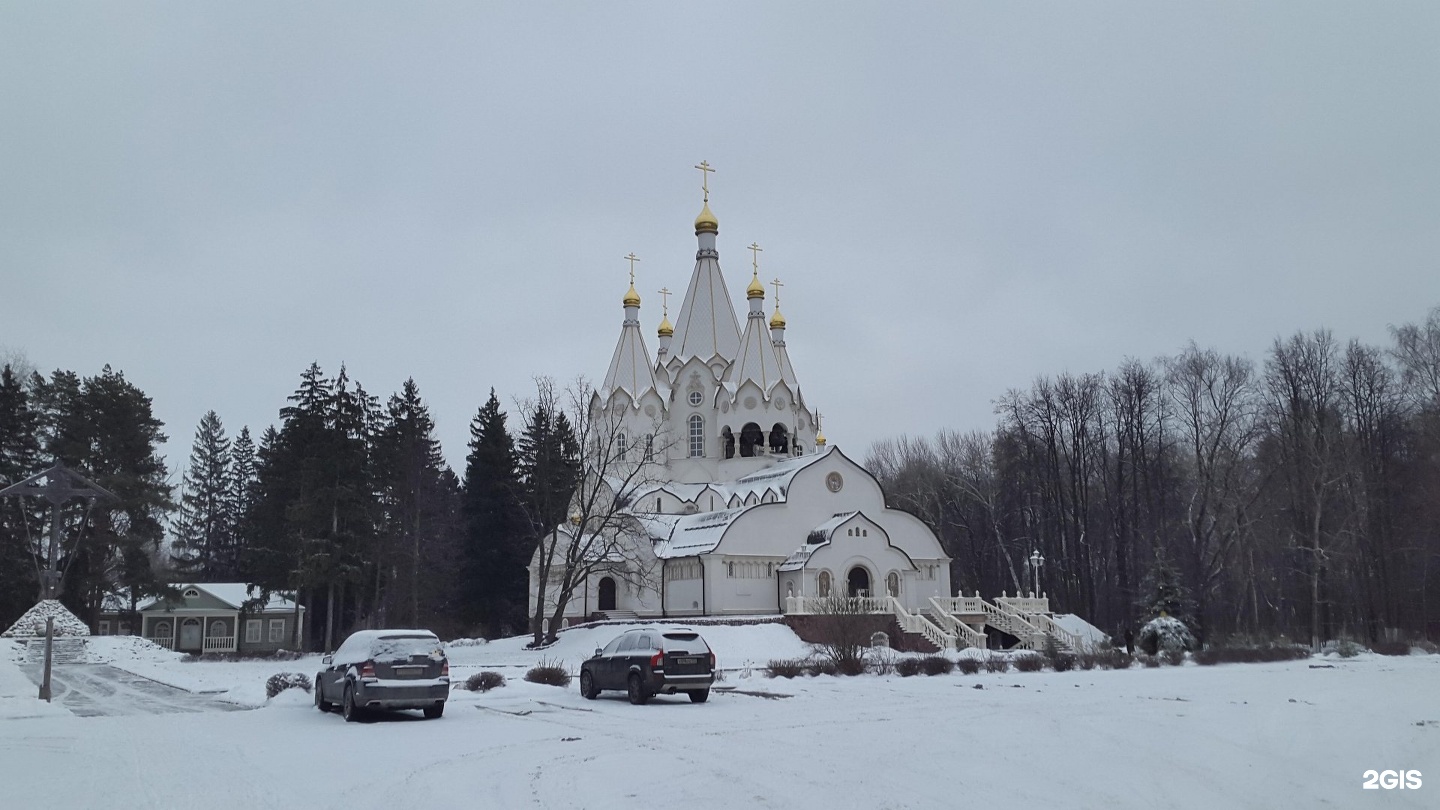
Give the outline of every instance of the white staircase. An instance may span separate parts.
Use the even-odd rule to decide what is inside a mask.
[[[982,617],[986,625],[993,626],[1017,639],[1020,647],[1032,650],[1043,650],[1048,637],[1063,651],[1079,652],[1083,645],[1079,636],[1062,628],[1050,618],[1047,597],[999,597],[992,604],[977,595],[972,597],[931,598],[942,626],[959,636],[961,632],[956,629],[962,626],[974,634],[969,646],[985,647],[984,634],[975,630],[962,620],[961,616]]]

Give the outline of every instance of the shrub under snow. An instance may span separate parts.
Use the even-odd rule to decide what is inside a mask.
[[[563,666],[563,662],[553,662],[542,659],[539,665],[528,670],[524,677],[527,682],[563,687],[569,687],[571,680],[571,676],[568,670]]]
[[[1196,648],[1196,640],[1184,623],[1171,616],[1160,616],[1148,622],[1141,630],[1138,639],[1139,646],[1149,655],[1155,655],[1162,652],[1177,650],[1183,652]]]
[[[308,693],[312,690],[312,681],[307,675],[300,673],[286,672],[273,675],[266,680],[266,693],[267,699],[273,698],[285,690],[292,688],[298,688]]]
[[[470,691],[487,692],[492,689],[505,686],[506,681],[502,674],[494,671],[483,671],[470,675],[465,682],[465,688]]]

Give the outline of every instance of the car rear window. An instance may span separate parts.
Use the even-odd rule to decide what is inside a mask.
[[[698,634],[693,632],[669,632],[662,634],[665,640],[664,645],[667,652],[693,652],[700,653],[709,651],[708,647]]]
[[[445,657],[439,639],[423,637],[392,637],[375,640],[371,646],[371,659],[378,661],[407,660],[413,657],[424,656],[439,659]]]

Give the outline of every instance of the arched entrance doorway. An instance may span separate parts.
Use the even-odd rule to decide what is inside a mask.
[[[598,611],[612,611],[617,609],[617,592],[616,583],[613,578],[607,576],[601,578],[598,584]]]
[[[857,565],[850,570],[847,576],[848,592],[850,597],[861,597],[870,595],[870,576],[866,569]]]

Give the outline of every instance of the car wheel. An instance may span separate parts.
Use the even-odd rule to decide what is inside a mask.
[[[346,722],[354,722],[360,719],[363,710],[355,705],[354,700],[353,687],[347,683],[344,690],[341,705],[341,712]]]
[[[595,687],[593,675],[589,670],[582,670],[580,677],[580,690],[583,697],[589,700],[595,700],[600,691]]]
[[[433,706],[423,708],[423,714],[426,719],[433,719],[440,718],[443,714],[445,705],[443,701]]]
[[[333,709],[333,704],[325,700],[323,696],[323,689],[320,676],[317,674],[314,684],[315,694],[315,704],[318,710],[324,713],[328,713]]]
[[[711,690],[707,689],[701,690],[692,690],[687,693],[692,703],[703,703],[707,701]]]
[[[629,677],[628,684],[628,694],[630,702],[635,705],[645,705],[651,697],[645,689],[641,677],[637,674],[633,674]]]

